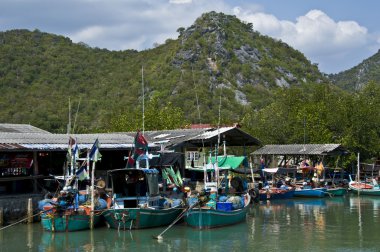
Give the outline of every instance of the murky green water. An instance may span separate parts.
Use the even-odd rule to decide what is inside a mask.
[[[296,199],[252,206],[245,222],[237,225],[212,230],[200,231],[181,225],[177,225],[165,233],[163,241],[157,241],[151,237],[156,236],[166,227],[145,230],[119,231],[103,227],[90,231],[85,231],[69,233],[52,233],[43,231],[38,223],[31,225],[20,224],[0,232],[0,251],[145,251],[254,251],[380,251],[380,197],[371,197],[348,195],[343,197],[320,199]]]

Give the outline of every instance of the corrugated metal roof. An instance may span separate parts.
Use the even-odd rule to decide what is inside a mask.
[[[46,131],[28,124],[10,124],[0,123],[0,132],[17,133],[38,133],[51,134],[50,132]]]
[[[258,145],[259,141],[250,135],[235,127],[221,127],[219,130],[214,128],[181,129],[173,130],[151,131],[145,131],[144,135],[148,142],[150,147],[154,147],[162,144],[167,149],[172,149],[178,146],[184,145],[191,146],[197,146],[208,145],[216,143],[219,134],[221,138],[221,142],[226,141],[226,146]],[[67,134],[54,134],[42,131],[37,133],[27,132],[4,132],[0,131],[0,150],[27,149],[63,149],[67,148],[69,138]],[[86,134],[72,134],[71,137],[76,138],[79,145],[92,145],[98,137],[102,149],[107,147],[110,148],[131,148],[136,132],[131,132],[123,133]]]
[[[345,152],[344,148],[339,144],[294,144],[290,145],[266,145],[252,153],[254,155],[319,155],[330,154],[334,152]]]
[[[156,143],[157,144],[161,143],[167,148],[173,148],[179,145],[184,144],[199,146],[205,145],[217,142],[218,135],[220,135],[220,140],[222,143],[225,139],[227,147],[228,146],[259,145],[260,141],[236,127],[222,127],[218,129],[216,128],[206,128],[184,129],[171,130],[153,131],[147,131],[143,133],[148,142]],[[136,133],[128,132],[127,134],[134,137]]]
[[[0,150],[18,150],[22,149],[45,150],[58,150],[67,149],[69,138],[68,134],[60,134],[28,133],[4,133],[0,132]],[[100,147],[102,149],[129,149],[133,146],[134,138],[126,134],[102,133],[104,134],[74,134],[70,136],[76,140],[80,148],[90,148],[97,138],[99,139]],[[150,147],[154,147],[157,145],[149,144]]]

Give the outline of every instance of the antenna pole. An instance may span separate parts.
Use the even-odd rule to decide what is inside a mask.
[[[193,65],[191,65],[192,73],[193,84],[194,84],[196,96],[197,108],[199,123],[201,126],[201,121],[200,110],[199,101],[197,89],[197,85],[196,85],[194,76]]]
[[[145,126],[145,101],[144,84],[144,70],[142,65],[142,115],[143,113],[142,118],[142,133],[144,136]]]
[[[75,129],[77,118],[77,117],[79,110],[80,105],[82,97],[81,96],[78,104],[77,109],[74,120],[73,131],[72,129],[73,133],[74,135],[75,133]]]
[[[68,115],[69,119],[68,117],[69,121],[67,127],[67,134],[70,135],[71,129],[71,105],[70,96],[69,98],[69,111]]]

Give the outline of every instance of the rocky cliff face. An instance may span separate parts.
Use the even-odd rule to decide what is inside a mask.
[[[373,81],[380,82],[380,49],[378,52],[358,65],[348,70],[341,72],[337,74],[333,74],[329,75],[330,80],[335,84],[340,87],[347,90],[352,91],[358,91],[362,89],[364,85],[366,85],[369,81]]]
[[[244,23],[235,17],[226,15],[221,13],[211,12],[203,15],[195,21],[195,23],[187,29],[181,28],[179,38],[180,48],[177,52],[172,63],[175,68],[184,68],[188,64],[205,66],[210,75],[210,81],[214,86],[219,87],[233,88],[241,92],[235,97],[242,97],[242,90],[246,85],[253,87],[261,85],[266,88],[287,87],[291,85],[298,85],[304,82],[318,82],[326,80],[315,65],[313,65],[299,52],[293,49],[284,43],[262,35],[257,32],[253,31],[254,24]],[[247,103],[243,99],[242,103]]]

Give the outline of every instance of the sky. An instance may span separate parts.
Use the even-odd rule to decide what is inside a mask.
[[[320,70],[325,73],[337,73],[355,66],[374,54],[380,49],[380,1],[373,0],[239,0],[84,0],[0,0],[0,32],[15,29],[41,30],[40,31],[68,37],[75,43],[82,42],[92,47],[105,48],[111,50],[125,50],[129,49],[142,50],[153,48],[154,44],[162,44],[169,38],[174,39],[178,38],[177,28],[182,27],[187,28],[193,24],[196,19],[206,12],[213,11],[234,15],[243,21],[252,23],[254,30],[287,43],[294,48],[300,51],[313,63],[318,65]]]

